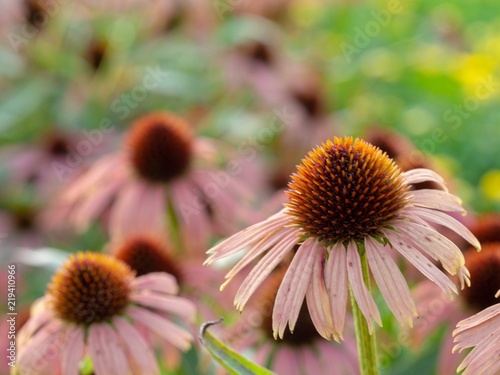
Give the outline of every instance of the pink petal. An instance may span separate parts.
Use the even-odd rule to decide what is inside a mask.
[[[410,240],[406,242],[412,242],[418,248],[422,250],[434,259],[440,261],[446,271],[453,275],[455,275],[461,267],[465,265],[465,260],[463,254],[455,244],[435,230],[416,223],[413,223],[397,220],[393,224],[394,228],[403,234]]]
[[[37,332],[29,342],[24,347],[19,347],[17,365],[21,374],[30,374],[34,373],[42,375],[50,375],[59,372],[60,356],[61,351],[65,344],[64,327],[60,321],[54,321],[44,326],[41,330]]]
[[[291,235],[296,236],[296,228],[286,228],[277,230],[276,234],[265,237],[260,241],[255,244],[235,266],[227,273],[226,277],[227,281],[222,285],[224,286],[229,283],[238,272],[239,272],[245,267],[252,261],[266,251],[270,249],[275,246],[283,240]]]
[[[126,238],[134,233],[146,233],[157,234],[165,232],[165,220],[166,200],[163,186],[158,186],[142,182],[136,181],[123,188],[113,206],[110,217],[110,235],[114,241],[119,241]]]
[[[160,310],[177,315],[186,320],[193,321],[196,313],[196,307],[192,302],[184,298],[173,296],[168,296],[149,293],[133,293],[131,296],[131,301],[147,307]]]
[[[294,256],[290,265],[287,270],[278,290],[273,311],[273,328],[275,339],[278,335],[282,339],[288,322],[290,327],[290,331],[293,332],[301,308],[304,302],[305,295],[309,284],[313,269],[314,262],[318,253],[324,250],[316,239],[309,238],[301,245]]]
[[[53,315],[51,311],[47,310],[40,312],[34,312],[35,308],[31,308],[31,317],[20,330],[17,339],[17,345],[20,347],[24,346],[31,338],[34,334],[53,319]],[[34,304],[34,305],[41,301],[37,300]]]
[[[423,274],[430,280],[437,284],[446,294],[451,300],[453,297],[453,292],[458,294],[457,288],[451,280],[433,264],[426,258],[414,247],[408,242],[408,238],[392,230],[383,230],[384,234],[394,248],[397,250],[407,259]]]
[[[430,181],[434,182],[440,186],[445,192],[448,192],[445,181],[440,175],[433,171],[429,169],[421,168],[416,168],[403,173],[404,178],[408,184],[415,184]]]
[[[202,193],[196,191],[196,187],[193,184],[183,180],[178,180],[172,186],[172,203],[177,215],[177,218],[180,224],[181,233],[184,249],[191,252],[198,253],[205,248],[211,235],[211,221],[207,212],[207,207]]]
[[[68,330],[66,334],[66,342],[62,350],[62,355],[61,370],[64,375],[80,375],[79,364],[83,356],[84,344],[84,333],[83,328],[77,327],[73,327]]]
[[[261,284],[263,281],[283,259],[287,253],[291,251],[298,241],[296,234],[291,234],[279,244],[273,248],[269,250],[255,266],[244,280],[239,289],[235,297],[235,305],[237,309],[241,311],[248,300],[254,292]]]
[[[335,244],[330,250],[328,260],[325,267],[325,277],[326,289],[329,296],[333,327],[337,335],[341,338],[343,337],[343,332],[347,305],[348,287],[348,277],[346,263],[346,250],[343,244]]]
[[[440,352],[438,360],[438,374],[454,374],[460,363],[461,356],[456,353],[452,353],[453,343],[453,337],[447,332],[440,347]]]
[[[106,208],[109,203],[120,188],[124,182],[122,179],[116,178],[111,180],[105,185],[104,185],[92,193],[77,206],[73,214],[73,220],[76,227],[80,230],[85,230],[91,223],[91,221],[98,217]]]
[[[430,210],[425,208],[415,207],[406,207],[403,211],[417,216],[425,220],[445,226],[459,235],[471,244],[477,249],[481,249],[481,245],[475,236],[461,223],[450,215],[434,210]]]
[[[372,238],[369,237],[365,239],[365,246],[367,258],[369,263],[370,269],[380,290],[390,309],[401,324],[407,324],[411,327],[413,324],[413,317],[417,315],[416,308],[412,298],[406,281],[397,266],[387,253],[385,253],[384,246],[380,244]]]
[[[61,199],[67,203],[71,203],[81,199],[98,186],[104,185],[119,175],[124,175],[124,169],[125,163],[123,154],[119,153],[116,153],[105,156],[97,161],[85,174],[73,182],[62,196]]]
[[[154,353],[152,349],[138,331],[128,322],[124,319],[119,317],[114,317],[113,323],[122,339],[122,341],[127,350],[128,355],[132,356],[139,373],[145,375],[155,375],[160,373]]]
[[[143,308],[132,306],[127,309],[127,315],[134,319],[138,323],[147,327],[173,345],[183,351],[185,351],[189,349],[191,345],[192,337],[190,333],[182,329],[166,319]]]
[[[179,289],[177,282],[175,277],[169,274],[162,272],[155,272],[135,278],[131,283],[132,287],[141,290],[147,290],[162,293],[174,295],[178,293]]]
[[[325,284],[323,273],[324,249],[321,251],[317,251],[314,262],[310,285],[309,286],[306,293],[306,300],[311,319],[314,325],[321,336],[328,340],[329,340],[332,334],[337,341],[338,339],[333,328],[333,324],[330,307],[330,303]]]
[[[359,306],[359,307],[366,319],[370,333],[372,333],[374,328],[373,325],[373,320],[382,326],[382,324],[378,309],[371,295],[364,282],[360,257],[355,243],[349,242],[347,246],[347,254],[346,263],[350,285],[355,298]]]
[[[248,246],[253,245],[268,236],[279,231],[281,229],[290,221],[290,216],[281,211],[266,220],[248,227],[223,241],[206,252],[212,255],[206,260],[205,264],[209,264],[217,260],[239,252]]]
[[[410,201],[412,205],[431,208],[444,211],[456,211],[460,212],[465,213],[465,211],[461,205],[461,200],[457,197],[453,195],[443,191],[432,189],[422,189],[420,190],[411,191],[410,194],[413,195],[412,200]]]
[[[128,360],[123,349],[116,332],[108,325],[104,323],[105,324],[94,324],[90,326],[88,334],[88,344],[89,354],[93,363],[96,375],[118,375],[129,374],[130,370]]]

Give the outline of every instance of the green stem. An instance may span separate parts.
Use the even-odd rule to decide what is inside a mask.
[[[361,375],[378,375],[379,373],[378,369],[377,352],[375,336],[375,332],[370,334],[366,320],[359,307],[351,289],[350,291],[351,301],[354,319],[360,367],[360,371]],[[364,281],[369,291],[370,289],[370,281],[369,270],[365,251],[361,256],[360,254],[361,259],[362,269]]]

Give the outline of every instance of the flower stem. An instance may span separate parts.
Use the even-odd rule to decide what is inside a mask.
[[[355,327],[361,375],[379,375],[378,367],[376,341],[375,338],[375,333],[370,334],[366,320],[359,307],[354,297],[352,290],[350,292],[353,314],[355,323]],[[361,258],[362,269],[364,281],[369,291],[370,289],[370,281],[369,270],[365,252],[362,253]]]

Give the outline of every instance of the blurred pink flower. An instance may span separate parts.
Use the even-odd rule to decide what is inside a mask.
[[[219,293],[219,281],[223,275],[222,271],[208,268],[202,266],[202,260],[197,257],[188,257],[184,254],[176,256],[170,247],[164,239],[147,234],[135,234],[118,243],[112,243],[107,246],[114,256],[125,263],[134,271],[138,277],[153,273],[164,272],[174,276],[179,286],[179,295],[190,300],[196,307],[198,313],[203,321],[217,319],[223,311],[230,310],[234,294],[230,295],[228,291],[224,293]],[[179,352],[172,350],[171,345],[162,340],[158,342],[153,335],[145,334],[149,342],[163,351],[166,362],[172,368],[176,368],[181,359]]]
[[[348,338],[344,344],[332,343],[321,337],[316,330],[307,310],[305,303],[301,307],[294,332],[285,331],[283,340],[276,341],[272,335],[272,314],[275,298],[280,284],[283,278],[285,268],[281,268],[269,277],[240,316],[236,324],[228,329],[223,335],[223,341],[239,351],[246,351],[250,350],[254,352],[253,360],[263,366],[268,367],[277,374],[298,375],[314,374],[319,375],[359,375],[356,342]],[[330,367],[330,363],[335,363],[335,368]]]
[[[81,172],[85,166],[84,159],[79,151],[82,142],[88,142],[85,145],[85,152],[93,153],[97,150],[102,149],[102,144],[97,147],[82,137],[64,135],[60,133],[51,132],[36,143],[31,143],[13,146],[4,150],[4,158],[9,161],[5,166],[10,182],[24,185],[31,184],[37,188],[37,192],[41,194],[45,197],[49,197],[65,180],[73,178]]]
[[[320,334],[327,339],[342,337],[349,287],[367,321],[369,329],[373,331],[373,321],[381,324],[379,311],[363,280],[360,254],[366,253],[368,265],[385,300],[399,322],[410,325],[417,313],[406,281],[395,263],[386,253],[387,245],[395,248],[429,279],[441,287],[450,299],[457,289],[453,282],[439,269],[428,260],[427,256],[440,261],[447,273],[458,275],[462,289],[470,281],[462,252],[450,241],[435,230],[429,223],[438,223],[452,229],[480,249],[479,243],[466,227],[441,211],[464,211],[457,197],[448,193],[441,177],[430,170],[418,169],[402,173],[390,158],[375,147],[361,140],[347,137],[328,141],[308,154],[294,175],[288,192],[289,200],[284,210],[236,234],[209,250],[208,264],[248,248],[251,248],[226,276],[225,287],[238,272],[255,259],[261,258],[240,287],[235,299],[236,309],[241,310],[262,282],[295,246],[299,245],[278,291],[273,312],[273,330],[275,336],[283,337],[287,323],[293,332],[303,301],[305,297],[313,323]],[[409,185],[424,181],[435,181],[444,190],[427,190],[409,191]]]
[[[189,350],[192,335],[174,324],[162,314],[166,313],[175,315],[187,321],[194,319],[195,309],[192,303],[175,295],[179,290],[173,276],[163,273],[153,273],[146,276],[135,278],[133,273],[127,265],[106,255],[86,252],[72,256],[55,275],[46,295],[33,305],[30,319],[18,334],[18,368],[21,374],[79,375],[79,364],[86,354],[91,358],[95,375],[119,375],[131,373],[160,374],[153,350],[140,332],[144,330],[152,331],[180,350]]]
[[[109,209],[109,232],[113,241],[119,241],[134,233],[162,233],[169,229],[172,239],[180,238],[178,242],[184,246],[184,250],[196,252],[206,248],[212,236],[216,234],[234,233],[241,224],[246,189],[238,181],[238,170],[231,169],[231,162],[225,171],[217,168],[217,153],[211,139],[195,138],[191,128],[180,118],[164,111],[143,116],[134,123],[128,134],[126,147],[121,151],[105,156],[99,160],[84,174],[70,185],[53,207],[47,220],[70,221],[83,231],[95,220],[102,217],[105,211]],[[168,220],[170,227],[166,226]]]

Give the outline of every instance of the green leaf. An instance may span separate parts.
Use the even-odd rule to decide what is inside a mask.
[[[212,335],[207,329],[209,326],[220,323],[223,320],[207,322],[201,325],[199,339],[215,360],[227,370],[230,374],[243,375],[272,375],[274,373],[252,362],[226,346]]]

